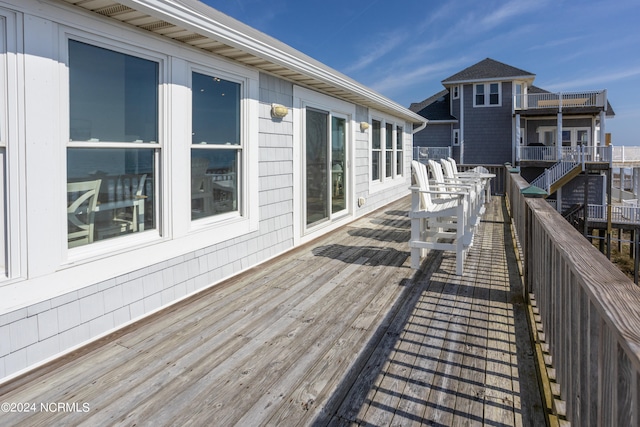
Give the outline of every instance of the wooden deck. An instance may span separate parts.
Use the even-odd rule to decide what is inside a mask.
[[[423,263],[423,272],[411,271],[407,242],[409,238],[408,197],[362,218],[322,238],[193,297],[38,370],[0,386],[0,402],[36,403],[36,413],[0,413],[1,425],[239,425],[320,425],[539,426],[545,423],[515,259],[502,198],[494,197],[477,235],[462,277],[455,276],[454,254],[433,251]],[[44,412],[39,404],[67,403],[67,409]]]

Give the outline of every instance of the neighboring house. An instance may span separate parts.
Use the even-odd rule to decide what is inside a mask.
[[[424,118],[280,42],[194,0],[6,0],[0,3],[0,97],[4,114],[0,116],[1,245],[0,314],[0,380],[55,357],[294,248],[408,194],[413,129],[424,125]]]
[[[533,85],[535,75],[530,72],[487,58],[443,80],[444,90],[419,103],[412,104],[409,108],[429,120],[426,128],[414,135],[414,147],[451,147],[451,154],[462,164],[500,165],[509,162],[520,166],[524,177],[531,181],[559,161],[576,159],[583,153],[588,156],[587,161],[595,162],[604,158],[603,146],[606,118],[614,115],[606,96],[606,90],[565,93],[551,93]],[[583,195],[575,182],[564,190],[565,196],[559,208],[570,205]],[[590,192],[589,197],[600,203],[604,197],[602,190]],[[557,188],[551,188],[551,194],[556,193]],[[603,182],[604,178],[593,178]]]

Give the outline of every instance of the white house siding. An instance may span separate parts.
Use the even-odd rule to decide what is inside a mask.
[[[272,119],[270,113],[272,103],[283,105],[291,110],[293,101],[293,86],[290,82],[262,73],[260,77],[260,82],[259,171],[260,235],[258,244],[267,250],[272,256],[293,246],[293,132],[292,113],[281,119]]]
[[[293,83],[270,75],[254,72],[257,77],[257,108],[249,110],[257,122],[256,141],[249,141],[248,155],[257,156],[257,169],[249,172],[257,175],[257,200],[249,200],[250,205],[257,204],[257,226],[252,230],[221,240],[208,242],[195,232],[186,231],[174,238],[158,238],[145,246],[124,254],[144,266],[124,270],[120,258],[114,258],[109,268],[93,268],[93,261],[60,265],[66,254],[66,238],[64,230],[58,233],[61,241],[43,250],[41,237],[30,235],[49,214],[61,219],[65,213],[52,210],[34,213],[19,226],[28,237],[22,244],[24,253],[11,256],[33,260],[18,276],[5,283],[0,283],[0,297],[5,298],[0,307],[0,381],[105,335],[286,251],[294,247],[294,113],[282,119],[272,119],[270,113],[272,102],[293,108]],[[40,154],[39,163],[47,161],[53,171],[51,180],[45,182],[53,206],[63,205],[56,200],[65,180],[64,169],[50,160],[64,158],[65,144],[56,137],[65,123],[58,123],[50,117],[36,139],[30,139],[31,124],[36,123],[43,110],[56,110],[55,101],[61,92],[58,70],[56,19],[62,18],[67,25],[77,25],[97,37],[129,39],[143,48],[146,40],[154,45],[153,50],[175,52],[177,44],[119,24],[109,30],[110,20],[82,12],[77,14],[72,7],[52,7],[34,0],[24,0],[13,6],[26,15],[18,14],[19,26],[25,26],[25,51],[30,52],[29,58],[18,54],[28,75],[38,81],[25,80],[25,93],[33,95],[41,87],[50,87],[51,98],[44,99],[37,109],[27,108],[22,130],[27,136],[15,144],[31,145],[31,150],[47,149],[47,155]],[[382,187],[371,186],[369,166],[370,141],[368,131],[360,131],[358,122],[369,121],[370,109],[355,105],[355,182],[351,188],[353,211],[339,222],[344,223],[407,194],[410,180],[411,123],[404,123],[404,175]],[[182,188],[178,179],[165,182],[163,197],[176,200]],[[180,155],[176,148],[163,147],[163,157],[167,159],[168,173],[172,173],[172,154]],[[108,254],[95,262],[108,266],[113,257]],[[366,198],[365,204],[360,209],[355,202],[358,197]],[[183,243],[197,248],[180,253]],[[214,67],[221,60],[209,54]],[[187,48],[202,60],[203,53]],[[53,129],[45,141],[40,137]],[[179,60],[174,64],[178,67],[186,61]],[[35,166],[24,163],[26,170]],[[168,132],[166,138],[172,138],[175,134]],[[165,221],[171,221],[171,215],[166,215]],[[164,214],[173,212],[169,206]],[[179,128],[181,123],[171,123]],[[182,226],[176,222],[174,228]]]

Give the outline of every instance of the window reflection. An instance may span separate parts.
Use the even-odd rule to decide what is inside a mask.
[[[70,140],[75,141],[142,142],[158,142],[158,63],[76,41],[70,39],[69,44],[70,127]]]
[[[238,171],[241,160],[241,127],[240,122],[241,84],[225,80],[218,77],[192,72],[192,138],[191,161],[191,216],[193,220],[239,210],[238,195],[239,186]]]
[[[155,228],[154,203],[155,168],[153,150],[137,149],[93,148],[69,148],[67,152],[68,178],[67,191],[68,240],[69,248],[123,235]]]
[[[238,211],[238,150],[192,150],[191,159],[191,219],[196,219],[227,212]]]

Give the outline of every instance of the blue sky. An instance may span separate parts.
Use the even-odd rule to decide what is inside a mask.
[[[607,122],[606,132],[611,132],[614,145],[640,145],[640,133],[635,126],[640,120],[640,0],[592,1],[546,0],[459,0],[445,1],[423,0],[322,0],[204,0],[207,4],[287,44],[366,85],[404,106],[420,101],[443,89],[440,82],[451,75],[488,57],[536,74],[535,85],[551,91],[608,90],[608,98],[617,116]]]

